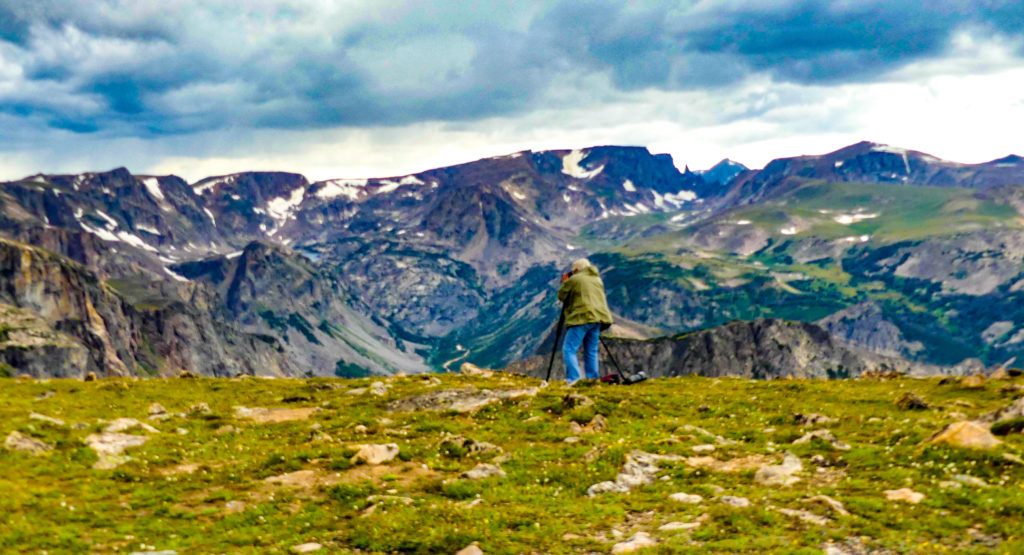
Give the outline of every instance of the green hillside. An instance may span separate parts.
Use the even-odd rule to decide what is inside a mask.
[[[9,439],[15,431],[52,449],[36,455],[7,448],[0,450],[0,547],[5,552],[118,552],[172,550],[182,553],[284,553],[301,544],[318,543],[326,553],[452,553],[476,542],[484,553],[601,553],[643,533],[654,543],[648,553],[820,553],[828,544],[908,552],[1012,553],[1024,550],[1019,523],[1024,516],[1024,440],[1017,422],[1000,425],[1002,444],[985,451],[927,442],[948,423],[976,417],[1007,404],[1024,389],[1024,379],[991,381],[977,389],[931,379],[754,382],[736,379],[683,378],[654,380],[634,386],[548,386],[517,376],[439,375],[350,380],[224,379],[58,381],[4,380],[0,384],[0,432]],[[514,388],[519,396],[468,411],[388,411],[389,404],[409,396],[456,389],[449,397],[464,402]],[[113,424],[144,443],[102,460],[88,444]],[[591,487],[633,469],[645,478],[627,493],[587,494]],[[370,465],[355,458],[361,444],[393,444],[392,460]],[[900,409],[894,401],[910,392],[921,397],[927,409]],[[483,462],[501,471],[479,480],[463,476]],[[166,414],[149,420],[153,402],[166,407]],[[797,459],[799,468],[779,466],[787,452]],[[118,418],[134,418],[156,429],[148,431]],[[889,495],[918,495],[920,501],[890,500]],[[779,470],[775,485],[764,477]],[[800,440],[812,431],[819,439]]]

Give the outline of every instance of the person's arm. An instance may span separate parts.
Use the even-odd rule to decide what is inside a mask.
[[[568,279],[564,279],[561,284],[557,295],[559,300],[564,304],[568,299],[573,289],[574,282]]]

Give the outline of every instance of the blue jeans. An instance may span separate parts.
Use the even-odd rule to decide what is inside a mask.
[[[598,379],[598,355],[600,324],[596,323],[567,327],[562,348],[566,371],[566,381],[570,384],[580,379],[580,372],[577,351],[582,343],[584,350],[584,362],[586,377],[590,379]]]

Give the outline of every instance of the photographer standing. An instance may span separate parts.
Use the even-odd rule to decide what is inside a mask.
[[[566,370],[567,383],[572,384],[580,379],[580,372],[577,351],[582,343],[584,347],[584,363],[586,379],[598,379],[598,349],[601,329],[607,329],[612,323],[612,316],[607,304],[603,283],[597,269],[586,259],[578,259],[572,263],[572,272],[563,274],[557,298],[563,303],[566,331],[562,349]]]

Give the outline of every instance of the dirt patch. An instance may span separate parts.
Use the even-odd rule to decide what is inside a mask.
[[[707,456],[689,457],[684,460],[689,467],[706,469],[718,472],[725,472],[729,473],[750,470],[754,470],[766,464],[775,462],[775,458],[770,456],[762,455],[752,455],[744,457],[738,458],[725,461],[721,461],[713,457]]]
[[[281,486],[308,492],[313,492],[321,488],[329,487],[339,483],[382,482],[385,475],[390,477],[386,483],[391,487],[408,486],[425,479],[439,479],[443,477],[441,473],[424,467],[424,465],[410,462],[403,462],[398,464],[366,465],[359,465],[344,471],[333,471],[318,469],[306,469],[270,477],[263,481],[269,486]]]
[[[307,420],[314,414],[322,410],[318,407],[296,408],[264,408],[258,407],[250,408],[242,406],[235,406],[234,409],[236,418],[249,420],[256,423],[274,423],[301,420]]]
[[[396,400],[387,405],[387,409],[391,412],[436,411],[453,410],[459,412],[471,412],[490,404],[509,399],[516,399],[535,396],[539,391],[538,387],[497,390],[479,390],[475,388],[448,389]]]

